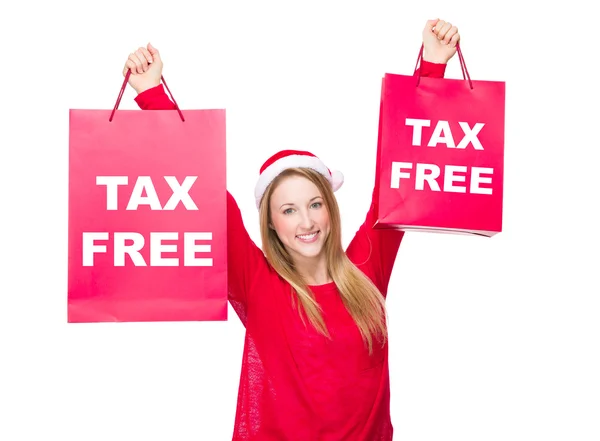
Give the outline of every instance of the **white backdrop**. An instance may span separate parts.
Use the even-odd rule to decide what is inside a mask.
[[[68,108],[112,108],[122,82],[121,69],[129,52],[150,41],[162,52],[166,80],[182,109],[227,108],[228,188],[238,200],[250,235],[259,242],[257,216],[251,192],[261,164],[274,151],[285,148],[309,149],[347,177],[339,196],[346,244],[362,221],[370,200],[374,173],[380,79],[384,72],[412,73],[425,20],[438,16],[460,26],[464,56],[473,79],[507,82],[504,231],[492,239],[427,233],[407,233],[396,262],[389,293],[392,418],[397,440],[600,440],[600,295],[598,245],[598,104],[597,29],[591,1],[573,0],[549,9],[550,2],[421,1],[319,2],[140,1],[56,2],[12,2],[0,10],[0,112],[0,440],[39,440],[231,440],[236,403],[244,330],[232,309],[227,323],[168,323],[66,324],[67,262]],[[128,88],[120,108],[136,109],[133,90]],[[452,59],[446,76],[460,77],[458,59]]]

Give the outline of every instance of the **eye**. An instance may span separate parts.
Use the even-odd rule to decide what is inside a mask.
[[[288,215],[293,213],[293,209],[292,208],[288,208],[283,211],[283,214]]]
[[[323,204],[321,203],[323,202],[314,202],[311,206],[311,208],[321,208]]]

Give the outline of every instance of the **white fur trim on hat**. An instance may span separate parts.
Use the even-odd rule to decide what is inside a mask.
[[[257,209],[265,192],[271,182],[280,174],[287,169],[292,168],[308,168],[316,171],[325,177],[332,186],[334,192],[338,190],[342,185],[344,180],[343,174],[338,171],[333,171],[331,175],[329,170],[325,165],[318,157],[305,155],[290,155],[279,159],[267,167],[261,174],[255,187],[255,196]]]

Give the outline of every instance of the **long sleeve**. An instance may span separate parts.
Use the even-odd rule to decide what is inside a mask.
[[[266,259],[262,252],[251,239],[244,225],[240,210],[233,196],[227,191],[227,222],[228,262],[227,266],[228,276],[228,294],[229,300],[244,325],[246,325],[247,309],[251,301],[252,284],[258,274],[262,274],[270,268]],[[163,86],[160,85],[140,93],[134,100],[142,110],[174,110],[175,106],[165,93]]]
[[[387,296],[387,289],[399,247],[404,236],[404,231],[388,229],[374,229],[377,219],[378,209],[377,205],[378,199],[378,183],[376,183],[373,193],[371,205],[368,211],[366,218],[348,247],[347,253],[352,262],[370,278],[384,296]],[[423,61],[421,75],[427,77],[443,78],[445,72],[446,64],[436,64]],[[417,68],[415,74],[419,73]]]
[[[253,282],[259,279],[261,275],[270,272],[270,267],[261,249],[251,239],[244,225],[240,210],[233,196],[227,191],[227,220],[228,262],[228,290],[229,300],[244,325],[246,325],[247,309],[253,302],[252,293],[261,291],[253,289]]]
[[[149,89],[137,95],[135,101],[142,110],[175,110],[176,106],[165,93],[163,85],[159,84],[158,86]]]
[[[430,63],[432,62],[422,61],[421,64],[422,72],[422,76],[424,77],[443,78],[445,73],[446,68],[447,64]],[[417,75],[419,68],[418,66],[414,73]]]

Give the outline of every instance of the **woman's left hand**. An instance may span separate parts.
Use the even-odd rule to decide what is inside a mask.
[[[457,51],[456,46],[460,40],[460,35],[456,26],[442,20],[436,19],[434,20],[428,20],[423,31],[423,43],[424,47],[423,54],[423,60],[433,63],[446,64]]]

